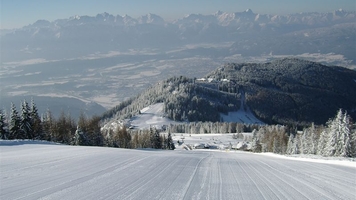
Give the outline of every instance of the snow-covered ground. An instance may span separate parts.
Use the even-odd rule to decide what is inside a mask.
[[[179,123],[164,117],[164,114],[163,109],[164,103],[157,103],[144,108],[140,110],[141,114],[138,115],[131,118],[129,122],[130,123],[132,127],[140,129],[147,129],[151,127],[161,128],[163,125],[167,125],[177,123]]]
[[[157,103],[152,105],[151,105],[140,110],[141,114],[133,117],[129,120],[129,123],[132,127],[140,129],[147,129],[151,127],[155,127],[160,128],[165,125],[180,123],[183,122],[177,122],[167,118],[164,115],[163,109],[164,103]],[[244,99],[242,99],[241,105],[241,109],[235,112],[229,112],[228,115],[221,114],[221,116],[225,122],[237,122],[251,124],[264,124],[256,118],[250,110],[244,103]]]
[[[173,133],[172,139],[177,143],[178,141],[182,142],[184,141],[185,142],[181,145],[176,145],[177,150],[178,149],[186,149],[187,147],[198,148],[209,147],[209,149],[216,149],[225,150],[230,149],[243,144],[249,144],[248,142],[244,142],[242,138],[236,139],[232,138],[234,134],[201,134]],[[252,133],[242,133],[244,137],[252,137]]]
[[[224,122],[236,122],[248,124],[264,124],[263,122],[256,118],[247,105],[246,106],[245,99],[245,94],[243,90],[241,93],[240,109],[238,111],[234,112],[228,112],[228,114],[227,115],[223,114],[220,114],[220,115]]]
[[[143,199],[356,199],[356,167],[299,161],[264,155],[236,151],[215,151],[211,150],[201,151],[189,151],[177,150],[173,151],[137,150],[97,147],[86,147],[59,145],[37,142],[33,144],[29,142],[0,142],[1,161],[0,166],[0,199]]]

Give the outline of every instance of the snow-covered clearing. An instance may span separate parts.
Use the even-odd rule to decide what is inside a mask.
[[[247,105],[246,106],[245,99],[245,94],[242,90],[241,97],[240,108],[238,111],[234,112],[228,112],[228,115],[222,114],[220,114],[220,115],[224,122],[236,122],[248,124],[264,124],[263,122],[256,118]]]
[[[356,171],[354,167],[291,160],[251,153],[228,151],[180,151],[130,150],[113,148],[72,146],[45,144],[35,144],[18,142],[16,143],[0,143],[1,160],[0,165],[0,199],[142,199],[356,199]]]
[[[182,122],[177,122],[167,118],[164,115],[163,109],[164,103],[157,103],[152,105],[151,105],[140,110],[141,114],[133,117],[129,120],[129,123],[132,127],[140,129],[147,129],[151,127],[161,128],[162,126],[171,124],[184,123]],[[241,103],[241,109],[235,112],[229,112],[228,115],[220,114],[224,122],[237,122],[251,124],[264,124],[256,118],[250,110],[244,103],[244,98]]]
[[[220,114],[224,122],[235,122],[249,124],[264,124],[254,116],[251,111],[245,111],[241,109],[239,111],[233,112],[229,112],[228,115],[222,114]]]
[[[147,129],[151,127],[161,128],[163,125],[167,125],[177,123],[179,123],[164,117],[164,114],[163,109],[164,103],[157,103],[144,108],[140,110],[141,114],[138,115],[131,118],[129,122],[133,127],[140,129]]]

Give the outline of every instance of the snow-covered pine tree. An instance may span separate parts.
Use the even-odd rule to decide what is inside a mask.
[[[356,127],[354,127],[352,131],[351,129],[350,140],[350,142],[352,157],[356,157]]]
[[[340,131],[342,124],[342,118],[343,114],[341,109],[340,109],[337,114],[335,118],[327,123],[328,127],[329,137],[326,146],[325,156],[339,156],[340,154],[339,148],[338,147],[340,143]]]
[[[329,132],[327,130],[323,130],[321,133],[318,143],[317,151],[317,155],[327,156],[328,151],[327,150],[327,145],[329,136]]]
[[[2,110],[0,108],[0,139],[6,139],[4,140],[8,139],[8,134],[9,134],[7,125],[6,118]]]
[[[262,152],[262,146],[260,142],[259,138],[255,137],[257,138],[253,138],[251,149],[253,152],[258,153]]]
[[[294,134],[290,134],[287,146],[286,154],[292,155],[290,154],[295,154],[294,150],[293,146],[294,148]]]
[[[328,156],[340,156],[347,157],[352,156],[351,137],[350,127],[351,127],[350,119],[346,112],[345,113],[340,109],[337,114],[335,118],[327,123],[328,127],[327,129],[328,133],[328,137],[327,142],[325,147],[322,151],[323,151],[323,155]]]
[[[344,140],[345,138],[343,132],[342,134],[342,130],[344,126],[343,121],[343,117],[344,113],[343,113],[342,109],[339,109],[339,110],[335,119],[334,118],[336,129],[337,130],[333,133],[336,134],[335,155],[334,153],[334,156],[341,156],[342,152],[343,152],[344,144]]]
[[[262,152],[262,146],[260,142],[260,139],[259,134],[258,134],[256,129],[253,129],[252,134],[252,141],[251,150],[256,153],[258,153]]]
[[[347,114],[347,112],[346,111],[343,115],[342,122],[340,138],[340,148],[340,156],[347,157],[352,157],[352,149],[350,141],[351,137],[351,133],[350,130],[351,126],[350,122],[350,118]]]
[[[309,129],[311,134],[310,137],[310,147],[309,154],[316,154],[318,142],[318,140],[315,127],[314,123],[312,123],[311,127]]]
[[[26,100],[24,100],[21,105],[21,119],[20,128],[22,131],[24,135],[24,138],[29,139],[33,139],[33,128],[32,121],[30,113],[30,108]]]
[[[16,108],[14,104],[12,102],[11,104],[10,122],[9,127],[9,135],[8,139],[24,139],[24,137],[20,128],[20,126],[21,120],[19,116]]]
[[[280,154],[281,152],[281,146],[280,142],[277,137],[274,137],[273,140],[273,153]]]
[[[305,128],[303,131],[303,135],[302,135],[300,143],[301,143],[300,149],[300,153],[303,154],[314,154],[314,143],[313,139],[314,135],[314,125],[311,125],[313,126],[309,128]]]

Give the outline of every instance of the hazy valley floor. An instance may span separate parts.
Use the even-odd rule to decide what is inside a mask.
[[[38,144],[0,145],[1,158],[0,167],[0,199],[142,199],[356,199],[356,168],[344,166],[290,160],[256,154],[240,152],[212,151],[189,151],[177,150],[173,151],[131,150],[109,148]]]

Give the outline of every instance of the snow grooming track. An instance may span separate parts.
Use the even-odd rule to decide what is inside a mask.
[[[67,181],[64,182],[54,186],[51,186],[33,193],[27,195],[16,199],[36,199],[43,196],[44,199],[53,199],[50,197],[46,197],[45,194],[52,193],[52,196],[55,196],[57,194],[64,193],[68,193],[71,191],[75,191],[79,186],[91,181],[94,179],[97,179],[103,176],[107,176],[112,172],[116,170],[121,170],[129,167],[140,161],[145,160],[143,159],[148,159],[148,157],[144,158],[139,158],[135,157],[137,158],[131,158],[123,162],[112,165],[109,167],[82,177],[77,179],[71,179],[71,174],[70,176],[66,176],[67,180]],[[90,166],[99,169],[101,165],[99,161],[96,165]],[[84,194],[80,194],[81,199],[82,198],[87,196]],[[86,171],[92,170],[90,169],[84,169],[84,173]],[[89,197],[92,195],[86,195]],[[75,197],[75,192],[74,195]]]
[[[272,173],[271,170],[275,173],[281,173],[289,178],[287,179],[294,180],[290,183],[300,183],[298,188],[304,187],[302,188],[307,189],[313,188],[311,189],[319,194],[317,196],[314,192],[312,197],[307,197],[310,199],[316,199],[322,197],[322,199],[347,199],[347,196],[342,194],[349,193],[350,197],[353,194],[350,191],[356,190],[356,188],[349,187],[352,185],[356,185],[356,179],[351,177],[356,177],[356,170],[354,174],[340,170],[332,165],[328,165],[321,167],[317,164],[312,165],[308,162],[302,162],[303,164],[296,170],[287,165],[283,164],[285,162],[278,162],[273,160],[271,164],[276,164],[283,167],[278,167],[285,170],[293,171],[293,176],[281,170],[277,170],[277,167],[277,166],[272,166],[269,164],[260,160],[258,161],[262,164],[268,167],[262,167]],[[312,167],[320,169],[319,172],[325,172],[319,175],[321,173],[310,173],[308,169]],[[340,179],[339,180],[340,176],[331,176],[338,173],[345,173],[344,178]],[[325,185],[333,185],[333,182],[338,182],[338,185],[334,186],[335,187],[326,188]],[[324,187],[320,187],[320,182],[325,183]],[[335,189],[341,191],[338,193],[333,192]]]
[[[267,198],[265,194],[262,191],[260,187],[256,182],[249,174],[244,168],[241,163],[242,162],[236,161],[239,166],[243,172],[242,175],[246,177],[243,178],[247,179],[248,177],[249,181],[248,181],[245,180],[240,182],[244,183],[246,181],[246,183],[250,183],[248,185],[252,186],[251,182],[253,183],[253,187],[254,185],[256,190],[257,188],[258,192],[258,193],[256,192],[249,192],[251,191],[247,192],[253,196],[251,199],[273,199],[272,196],[268,196],[271,198]],[[249,190],[251,189],[246,189]],[[269,190],[264,190],[267,191]]]
[[[287,194],[286,191],[288,191],[289,195],[291,192],[292,196],[288,198],[293,199],[310,199],[304,195],[300,190],[298,187],[294,187],[290,184],[289,180],[288,182],[283,179],[278,175],[274,173],[270,170],[266,170],[266,172],[262,172],[256,169],[258,165],[258,169],[265,169],[260,167],[262,166],[257,164],[260,164],[256,162],[253,166],[251,163],[248,163],[249,168],[254,170],[256,173],[254,174],[258,174],[261,176],[261,180],[263,177],[265,183],[268,182],[267,186],[268,185],[272,185],[275,189],[270,191],[279,191],[284,197],[282,198],[287,198]],[[263,176],[263,174],[266,174],[270,177]],[[278,194],[275,192],[276,196]]]
[[[188,192],[189,194],[189,189],[191,189],[192,183],[194,179],[194,178],[198,178],[194,175],[196,175],[198,168],[204,159],[205,159],[210,156],[212,155],[208,154],[207,156],[200,159],[193,171],[193,172],[188,181],[188,185],[187,183],[183,191],[185,191],[185,192],[182,199],[192,199],[187,196]]]
[[[173,173],[177,173],[175,176],[174,181],[173,181],[169,183],[169,187],[165,190],[164,191],[162,195],[160,195],[160,199],[172,199],[170,198],[177,199],[183,199],[187,192],[186,191],[186,186],[182,184],[181,183],[185,181],[184,177],[185,173],[190,172],[191,165],[190,164],[186,164],[181,167],[178,167],[182,165],[177,165],[177,167],[171,172]],[[211,155],[207,155],[209,156],[198,160],[198,165],[200,165],[200,162],[203,162],[211,158]],[[203,177],[204,181],[206,177],[206,173]],[[198,198],[193,197],[193,199],[199,199],[199,195]],[[192,158],[189,162],[194,161]],[[201,177],[199,176],[193,176],[199,178]],[[192,174],[195,175],[195,171]],[[172,191],[176,190],[176,192],[172,192]],[[182,191],[184,191],[184,194],[182,194]],[[200,189],[202,189],[202,185]],[[205,172],[207,172],[206,169]],[[182,161],[177,161],[180,162]]]
[[[147,157],[137,157],[131,158],[125,161],[126,162],[119,163],[114,166],[107,169],[102,170],[98,176],[90,179],[86,179],[85,181],[81,182],[66,190],[61,190],[63,191],[56,192],[46,198],[47,199],[52,199],[56,197],[56,199],[61,199],[61,193],[62,194],[73,194],[68,197],[63,198],[63,199],[67,198],[76,199],[98,199],[102,197],[104,193],[100,193],[100,196],[97,196],[97,194],[95,194],[98,189],[102,191],[104,191],[108,188],[96,188],[95,183],[102,182],[99,180],[102,180],[108,178],[116,173],[121,172],[121,171],[133,166],[137,163],[146,160],[150,158],[149,156]],[[84,188],[91,188],[91,190],[86,193],[75,193],[76,190],[80,190]]]
[[[160,180],[165,173],[167,173],[169,168],[173,167],[174,161],[171,157],[170,159],[166,159],[161,163],[159,163],[159,167],[153,167],[153,169],[148,173],[147,173],[139,179],[135,181],[131,184],[126,186],[122,192],[122,193],[118,192],[115,196],[110,196],[110,197],[106,199],[113,199],[113,197],[115,197],[118,199],[133,199],[133,196],[138,194],[137,193],[141,190],[141,192],[143,188],[147,188],[148,185],[155,185],[154,181],[159,180]],[[163,169],[161,168],[163,165]],[[147,196],[145,197],[149,199]],[[150,194],[145,194],[148,195]]]
[[[12,200],[17,199],[48,199],[52,200],[71,199],[79,200],[84,199],[183,199],[307,199],[331,199],[356,200],[356,168],[352,167],[292,160],[266,156],[252,153],[229,151],[197,150],[189,151],[177,150],[173,151],[151,150],[131,150],[112,148],[55,145],[25,144],[27,145],[0,146],[0,199]]]

